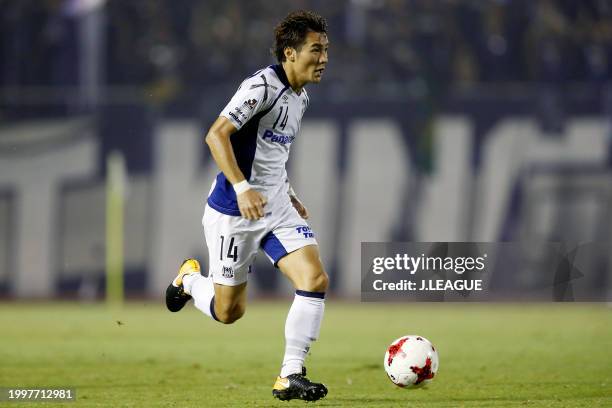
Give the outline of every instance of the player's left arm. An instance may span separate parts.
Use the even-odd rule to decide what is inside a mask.
[[[307,209],[299,199],[290,184],[288,193],[290,197],[292,204],[296,210],[297,210],[299,215],[304,219],[308,219],[309,217],[309,213]]]

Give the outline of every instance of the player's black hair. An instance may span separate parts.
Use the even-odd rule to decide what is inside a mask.
[[[311,31],[318,33],[327,33],[327,22],[322,16],[310,11],[301,10],[289,13],[274,29],[275,38],[275,42],[271,51],[280,64],[285,60],[284,49],[287,47],[294,48],[299,51],[305,40],[307,33]]]

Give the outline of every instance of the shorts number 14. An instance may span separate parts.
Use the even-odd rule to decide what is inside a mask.
[[[232,259],[234,263],[238,260],[237,251],[238,249],[236,245],[234,245],[234,237],[231,237],[227,251],[226,257]],[[222,234],[220,237],[221,242],[220,249],[220,260],[224,260],[224,246],[225,238]]]

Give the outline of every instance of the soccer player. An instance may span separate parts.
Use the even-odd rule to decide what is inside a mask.
[[[328,43],[326,21],[314,12],[298,11],[289,14],[275,29],[275,43],[273,51],[279,63],[260,70],[244,80],[233,97],[209,130],[205,139],[220,170],[209,194],[202,221],[209,253],[209,267],[207,276],[201,275],[198,260],[187,259],[166,291],[166,305],[171,312],[179,311],[192,297],[197,308],[213,319],[228,324],[237,321],[245,312],[247,276],[259,248],[290,281],[297,290],[285,324],[285,352],[280,373],[273,387],[273,396],[281,400],[298,399],[314,402],[328,394],[325,385],[312,382],[306,377],[304,361],[312,342],[317,339],[324,311],[324,300],[329,280],[320,260],[318,247],[313,232],[307,224],[308,212],[289,184],[285,167],[292,142],[298,137],[302,117],[310,102],[304,85],[320,82],[328,57]]]

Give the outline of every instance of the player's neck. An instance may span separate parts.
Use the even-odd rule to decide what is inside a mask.
[[[300,94],[306,82],[301,82],[298,80],[296,72],[284,61],[281,65],[284,71],[288,81],[293,91]]]

